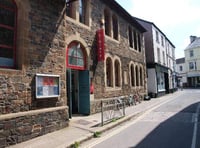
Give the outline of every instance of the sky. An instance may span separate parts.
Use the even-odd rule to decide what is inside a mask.
[[[193,35],[199,37],[200,37],[200,0],[146,0],[116,0],[125,10],[133,16],[152,22],[160,29],[175,46],[175,55],[176,59],[184,57],[184,50],[190,43],[190,36]]]

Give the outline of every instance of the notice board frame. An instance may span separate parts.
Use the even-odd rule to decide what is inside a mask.
[[[36,74],[35,81],[36,86],[35,89],[35,94],[37,99],[50,98],[55,98],[60,96],[60,75],[46,74]]]

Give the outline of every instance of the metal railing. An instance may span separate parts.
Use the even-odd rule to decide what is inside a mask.
[[[107,123],[114,121],[120,118],[125,116],[125,102],[124,102],[122,97],[117,98],[112,100],[102,100],[101,103],[101,126],[102,126]]]

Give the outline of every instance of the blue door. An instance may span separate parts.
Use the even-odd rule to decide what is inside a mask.
[[[79,112],[80,114],[84,114],[89,115],[90,113],[90,92],[89,85],[90,87],[89,80],[89,71],[87,70],[83,70],[85,71],[79,71]]]
[[[67,69],[67,102],[69,109],[69,118],[73,117],[72,116],[72,92],[71,77],[71,69]]]

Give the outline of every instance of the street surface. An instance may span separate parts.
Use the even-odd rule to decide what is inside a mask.
[[[200,89],[188,89],[187,90],[183,90],[182,94],[174,97],[167,102],[153,109],[141,116],[134,120],[132,120],[121,125],[112,130],[102,134],[100,138],[96,138],[82,144],[81,147],[106,148],[168,148],[200,148]]]

